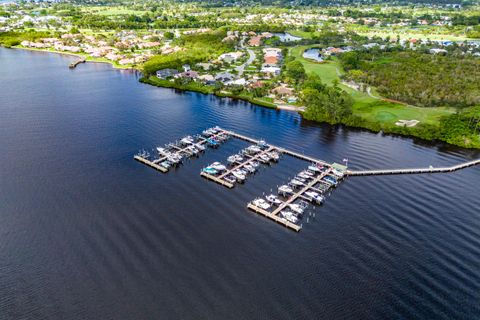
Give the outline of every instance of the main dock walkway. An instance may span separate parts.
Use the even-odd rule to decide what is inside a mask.
[[[444,173],[457,171],[471,166],[480,165],[480,159],[475,160],[448,167],[440,167],[436,168],[432,167],[426,168],[415,168],[395,169],[373,170],[353,171],[349,170],[345,173],[349,176],[358,176],[381,175],[411,174],[436,173]]]

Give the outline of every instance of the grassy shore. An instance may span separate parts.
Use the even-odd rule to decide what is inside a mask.
[[[140,80],[141,82],[160,87],[172,88],[181,90],[199,92],[205,94],[213,94],[220,97],[227,97],[241,100],[245,101],[261,106],[274,109],[278,108],[275,104],[260,98],[256,98],[251,95],[245,93],[238,95],[236,95],[228,91],[220,90],[215,90],[215,87],[210,85],[205,85],[194,81],[184,84],[180,84],[173,81],[166,80],[160,79],[154,76],[149,76],[147,77],[142,77]]]

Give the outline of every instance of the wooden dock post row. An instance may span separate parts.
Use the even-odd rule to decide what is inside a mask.
[[[395,169],[373,170],[367,170],[353,171],[347,170],[346,174],[349,176],[359,176],[382,175],[412,174],[437,173],[441,173],[452,172],[460,170],[471,166],[480,165],[480,159],[475,160],[448,167],[440,167],[436,168],[432,167],[426,168],[417,168]]]
[[[134,158],[136,160],[159,171],[164,173],[168,172],[168,169],[164,168],[165,167],[160,166],[153,162],[141,157],[137,155],[135,155]]]

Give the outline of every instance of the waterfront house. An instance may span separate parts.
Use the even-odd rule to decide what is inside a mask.
[[[195,79],[199,77],[199,76],[198,72],[190,70],[188,71],[187,71],[180,73],[175,76],[177,78],[191,79]]]
[[[160,79],[166,79],[174,76],[178,74],[179,73],[176,69],[172,69],[166,68],[168,69],[163,69],[156,71],[156,76]]]
[[[215,76],[215,80],[219,82],[226,83],[228,83],[235,79],[235,77],[233,74],[226,72],[222,72],[224,73],[219,73]]]
[[[202,75],[197,78],[205,84],[208,85],[213,85],[215,83],[215,79],[213,75],[207,74],[206,75]]]
[[[294,94],[294,90],[291,88],[286,87],[288,86],[282,85],[272,89],[272,93],[273,93],[277,96],[282,97],[286,97],[291,96]]]

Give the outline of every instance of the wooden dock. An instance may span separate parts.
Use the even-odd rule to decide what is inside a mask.
[[[136,160],[159,171],[165,173],[169,170],[149,160],[144,158],[137,155],[135,155],[134,158]]]
[[[210,180],[222,185],[230,189],[234,187],[234,184],[227,181],[218,177],[214,176],[202,171],[200,174],[203,177]]]
[[[86,59],[84,58],[82,58],[74,62],[70,63],[69,68],[75,68],[78,64],[83,63],[87,62],[86,61]]]
[[[349,170],[345,173],[349,176],[360,176],[383,175],[413,174],[438,173],[444,173],[457,171],[471,166],[480,165],[480,159],[475,160],[448,167],[440,167],[436,168],[432,167],[426,168],[415,168],[395,169],[373,170],[353,171]]]
[[[267,145],[277,150],[278,152],[289,155],[293,157],[313,163],[316,163],[328,166],[332,166],[328,162],[308,156],[305,155],[301,153],[290,150],[277,146],[270,144]],[[228,134],[233,137],[249,142],[255,144],[257,144],[261,141],[249,137],[244,135],[239,134],[235,132],[222,129],[222,131]]]
[[[299,198],[302,199],[309,200],[302,195],[309,190],[313,190],[319,192],[323,192],[313,187],[318,183],[321,183],[324,177],[330,174],[332,168],[328,168],[325,172],[323,172],[318,176],[313,179],[309,182],[301,189],[293,194],[293,195],[271,212],[256,206],[251,201],[246,207],[257,213],[259,213],[281,224],[298,232],[300,231],[302,227],[287,220],[279,216],[280,212],[288,207],[288,205],[292,203]]]

